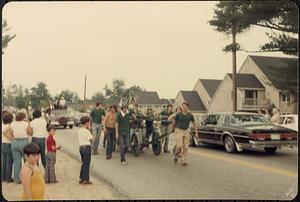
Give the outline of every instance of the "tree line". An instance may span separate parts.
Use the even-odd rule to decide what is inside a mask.
[[[37,85],[31,88],[24,87],[23,85],[11,84],[6,87],[3,86],[3,80],[2,82],[2,106],[11,106],[19,109],[26,108],[30,106],[35,109],[36,108],[45,108],[50,105],[48,104],[52,101],[61,99],[63,97],[66,102],[84,102],[78,95],[79,94],[68,89],[63,90],[59,93],[55,95],[51,95],[47,87],[46,83],[41,81],[37,83]],[[128,96],[129,92],[138,93],[146,90],[136,85],[127,88],[124,80],[120,79],[113,79],[111,85],[106,84],[102,91],[98,91],[93,94],[90,99],[86,99],[86,101],[101,102],[105,104],[118,104],[122,96]]]

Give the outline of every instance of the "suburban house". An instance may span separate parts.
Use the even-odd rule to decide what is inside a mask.
[[[298,58],[291,58],[258,56],[254,56],[250,55],[246,59],[238,72],[244,74],[254,74],[260,82],[265,88],[265,97],[269,99],[270,102],[280,109],[280,113],[297,113],[297,105],[298,89],[297,85],[298,67]]]
[[[152,108],[154,112],[158,113],[166,107],[170,102],[168,99],[160,99],[157,92],[153,91],[144,91],[142,92],[137,94],[136,96],[137,98],[137,102],[140,110],[145,113],[146,112],[148,108]]]
[[[171,101],[171,99],[167,99],[163,98],[159,100],[161,100],[161,103],[163,108],[167,108],[168,105],[171,104],[173,105]]]
[[[188,102],[189,104],[189,111],[195,115],[200,115],[206,113],[207,110],[206,110],[205,106],[202,101],[199,95],[196,91],[179,91],[176,97],[174,105],[175,108],[182,105],[183,102]]]
[[[240,111],[257,112],[261,108],[266,108],[270,101],[265,98],[265,88],[262,84],[254,74],[237,74],[236,82],[237,88],[237,110]],[[232,98],[232,74],[227,73],[221,82],[213,96],[211,103],[208,109],[208,113],[215,112],[224,112],[233,111]]]
[[[172,103],[173,107],[175,103],[175,99],[169,99],[171,105]]]
[[[198,80],[195,85],[193,89],[193,91],[196,91],[200,97],[203,102],[204,105],[207,110],[209,107],[213,96],[216,91],[222,80],[204,79],[198,79]]]

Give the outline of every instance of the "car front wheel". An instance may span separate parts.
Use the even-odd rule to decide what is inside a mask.
[[[264,150],[268,153],[273,153],[278,149],[275,147],[273,148],[264,148]]]
[[[228,135],[227,135],[224,140],[224,144],[226,152],[231,153],[235,153],[237,151],[236,147],[235,142],[232,137],[231,137]]]

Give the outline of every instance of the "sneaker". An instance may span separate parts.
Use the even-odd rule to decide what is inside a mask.
[[[187,166],[189,164],[186,162],[182,162],[183,167],[184,166]]]
[[[82,184],[87,185],[92,184],[92,182],[90,181],[84,180],[83,179]]]
[[[164,153],[170,153],[170,151],[166,150],[168,151],[164,151]]]
[[[112,158],[111,156],[106,156],[106,160],[108,160]]]
[[[126,165],[126,161],[122,161],[122,163],[121,161],[122,165]]]
[[[93,152],[93,155],[98,155],[99,153],[100,152],[97,151]]]

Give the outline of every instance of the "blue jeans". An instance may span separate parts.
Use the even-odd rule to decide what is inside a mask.
[[[93,123],[92,124],[92,134],[95,138],[95,142],[92,145],[92,150],[93,152],[97,152],[98,150],[100,138],[101,130],[101,124]]]
[[[115,137],[115,128],[106,128],[107,132],[106,133],[107,142],[106,149],[106,156],[110,156],[110,157],[112,156],[113,146],[114,141]]]
[[[87,146],[80,146],[79,150],[81,157],[82,163],[80,173],[80,177],[78,177],[82,180],[86,180],[89,181],[89,172],[91,160],[91,146],[89,145],[85,145]]]
[[[6,182],[12,181],[12,175],[13,159],[11,149],[11,143],[2,143],[2,168],[1,166],[2,181],[8,181]]]
[[[16,183],[20,183],[20,172],[22,164],[23,150],[23,149],[29,142],[28,138],[22,138],[18,139],[14,139],[12,143],[11,144],[11,149],[13,157],[14,176],[14,180]]]
[[[170,135],[166,135],[164,138],[164,151],[168,151],[169,136]],[[169,126],[167,125],[161,125],[161,135],[164,135],[168,133],[169,131],[168,132]]]
[[[155,130],[153,125],[149,127],[146,127],[146,138],[149,140],[150,135],[155,133]],[[152,137],[153,139],[153,136]]]
[[[38,145],[40,149],[41,153],[41,159],[44,169],[46,168],[46,162],[45,147],[45,138],[42,138],[32,137],[32,142]]]
[[[120,135],[119,139],[120,138],[119,142],[120,140],[119,144],[120,142],[120,150],[121,162],[124,161],[126,161],[125,156],[125,155],[127,151],[129,146],[129,134],[124,132],[121,132]]]

